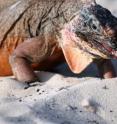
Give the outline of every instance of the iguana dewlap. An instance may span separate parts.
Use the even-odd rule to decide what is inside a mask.
[[[116,49],[117,51],[117,18],[112,15],[108,10],[95,3],[95,1],[91,0],[29,0],[17,0],[14,4],[10,4],[2,9],[1,9],[0,15],[0,75],[3,76],[11,75],[13,71],[13,73],[19,81],[27,82],[31,82],[37,80],[37,78],[31,66],[37,69],[44,69],[51,68],[58,63],[63,61],[65,56],[66,61],[73,72],[78,73],[82,72],[93,60],[96,60],[100,69],[100,62],[102,67],[100,73],[105,77],[111,77],[115,76],[114,74],[112,65],[109,60],[100,61],[99,59],[117,58]]]

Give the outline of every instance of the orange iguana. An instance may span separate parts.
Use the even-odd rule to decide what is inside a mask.
[[[97,64],[99,69],[100,75],[106,78],[110,78],[116,76],[112,65],[109,59],[112,58],[117,58],[117,18],[112,15],[110,11],[97,4],[94,0],[16,0],[16,2],[10,3],[8,5],[4,4],[4,7],[0,9],[0,71],[0,75],[3,76],[11,75],[13,73],[17,80],[24,82],[32,82],[38,79],[32,68],[40,70],[52,68],[57,64],[61,62],[65,59],[69,66],[71,70],[75,73],[80,73],[94,60]]]

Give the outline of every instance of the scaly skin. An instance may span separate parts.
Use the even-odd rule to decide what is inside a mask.
[[[81,1],[83,0],[44,0],[17,0],[17,2],[16,3],[9,6],[4,6],[4,10],[2,7],[0,14],[0,28],[1,26],[0,33],[0,75],[3,76],[11,75],[13,71],[13,73],[17,79],[18,80],[24,82],[32,82],[38,79],[32,68],[30,65],[32,65],[34,69],[35,68],[41,70],[50,69],[55,65],[63,61],[64,61],[63,51],[61,48],[62,41],[61,34],[62,29],[64,33],[64,26],[66,25],[70,26],[71,30],[73,27],[69,25],[72,23],[72,19],[75,26],[76,27],[81,27],[82,25],[80,21],[81,20],[78,20],[79,24],[78,25],[74,23],[75,18],[79,17],[79,14],[74,15],[81,10],[83,6],[87,4],[87,2],[85,3]],[[102,70],[101,72],[103,77],[106,73],[113,73],[112,68],[108,70],[108,67],[106,67],[106,72],[104,68],[102,73]],[[104,36],[102,40],[104,40],[106,36],[101,32],[105,32],[107,28],[103,24],[101,28],[103,27],[102,31],[100,31],[95,34],[101,33],[102,36]],[[115,38],[115,35],[116,29],[112,28],[110,37]],[[111,57],[108,53],[103,50],[104,52],[103,54],[107,56],[107,57]],[[110,78],[115,76],[115,74],[110,75],[112,76],[107,76],[107,78],[109,77]],[[79,33],[79,38],[82,39],[81,33]],[[91,40],[88,35],[85,39],[87,39]],[[89,0],[89,4],[91,4],[93,0]],[[92,45],[94,45],[94,49],[97,49],[95,44]],[[98,58],[104,58],[100,55],[97,56],[101,56]],[[101,24],[101,20],[98,19],[98,20]],[[101,55],[102,51],[99,50]],[[91,44],[93,43],[88,42]],[[111,63],[107,64],[110,65]],[[87,29],[84,30],[87,31]],[[116,48],[111,48],[114,49]]]
[[[19,0],[0,0],[0,12],[4,9],[8,7],[14,3],[18,1]]]

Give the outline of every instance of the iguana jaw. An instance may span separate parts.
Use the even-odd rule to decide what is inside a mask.
[[[77,73],[81,73],[88,65],[92,63],[93,59],[103,58],[107,59],[108,58],[107,54],[105,54],[101,52],[96,47],[92,47],[92,45],[81,38],[77,37],[75,33],[71,32],[66,28],[64,28],[61,32],[62,35],[61,46],[62,49],[66,60],[69,66],[72,71],[72,72]]]
[[[105,59],[109,59],[110,57],[117,58],[117,54],[116,51],[112,50],[112,48],[107,46],[105,45],[107,44],[102,44],[95,42],[96,43],[92,45],[91,43],[86,41],[81,38],[77,37],[77,35],[75,33],[71,32],[66,28],[64,28],[61,32],[62,36],[61,45],[64,55],[69,66],[72,71],[72,72],[76,73],[80,73],[90,64],[91,64],[94,59],[98,59],[102,58]]]

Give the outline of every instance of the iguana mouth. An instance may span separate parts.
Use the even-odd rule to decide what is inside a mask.
[[[86,41],[90,44],[92,44],[92,48],[97,49],[104,54],[108,56],[108,58],[117,58],[117,45],[116,45],[110,41],[108,40],[107,40],[100,42],[96,40],[92,40],[94,41]],[[117,42],[116,40],[115,43]]]
[[[114,50],[105,43],[102,43],[102,44],[98,42],[95,44],[99,44],[97,48],[97,45],[95,45],[96,48],[101,52],[102,52],[108,56],[108,58],[117,58],[115,55],[116,51]]]
[[[117,60],[117,51],[113,49],[117,49],[115,48],[110,47],[113,45],[109,46],[109,42],[112,42],[108,40],[111,40],[107,38],[107,40],[105,37],[105,43],[104,41],[102,42],[103,41],[100,42],[95,39],[86,39],[86,36],[76,36],[78,35],[74,32],[68,31],[70,30],[66,28],[66,36],[69,37],[69,40],[70,38],[72,43],[73,41],[75,45],[73,46],[85,52],[86,53],[90,54],[90,55],[94,57],[92,58],[105,58],[107,59],[112,58],[116,58]]]
[[[102,44],[102,47],[107,50],[105,51],[108,51],[109,56],[110,54],[110,58],[116,58],[117,60],[117,51],[112,49],[112,48],[106,45],[107,44]]]
[[[111,46],[107,43],[110,41],[100,42],[99,42],[95,40],[91,41],[87,41],[86,43],[88,43],[92,48],[93,49],[97,49],[101,54],[99,55],[104,54],[108,57],[106,58],[116,58],[117,60],[117,48],[115,46],[111,47],[112,45]],[[94,55],[91,51],[89,52],[88,50],[86,51],[93,55],[98,57],[95,53]],[[117,41],[116,40],[116,42],[117,42]],[[113,49],[113,47],[114,47],[114,48]]]

